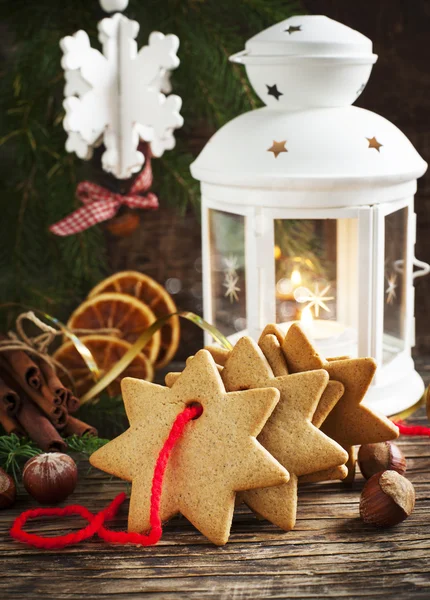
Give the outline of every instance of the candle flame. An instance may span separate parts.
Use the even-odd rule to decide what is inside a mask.
[[[302,310],[301,315],[300,322],[304,329],[309,331],[312,330],[313,322],[313,318],[311,308],[308,306]]]
[[[298,268],[294,268],[291,275],[291,281],[294,286],[298,286],[301,285],[302,281],[301,273],[300,272]]]

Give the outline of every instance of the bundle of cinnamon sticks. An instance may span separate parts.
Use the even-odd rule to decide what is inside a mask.
[[[8,350],[0,353],[0,423],[8,435],[12,433],[19,435],[26,435],[31,439],[44,451],[56,451],[65,452],[67,445],[59,431],[66,437],[74,434],[81,436],[87,433],[97,435],[96,429],[72,416],[78,410],[80,403],[73,393],[62,384],[53,367],[48,361],[42,358],[33,359],[22,350]]]

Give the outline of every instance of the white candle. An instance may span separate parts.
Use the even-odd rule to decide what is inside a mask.
[[[295,321],[279,324],[280,328],[286,333],[293,322],[301,325],[306,334],[315,345],[316,349],[325,357],[347,356],[357,356],[357,335],[356,331],[335,320],[311,319],[307,318],[306,312],[302,311],[305,313],[304,318],[300,321]]]

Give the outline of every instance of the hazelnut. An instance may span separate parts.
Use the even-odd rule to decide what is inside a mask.
[[[378,527],[391,527],[403,521],[412,513],[415,503],[415,491],[411,482],[397,472],[392,470],[386,470],[372,476],[366,483],[362,491],[360,502],[360,515],[363,521]]]
[[[406,472],[406,460],[399,447],[390,441],[386,442],[367,444],[361,446],[358,453],[358,461],[361,472],[366,479],[368,479],[378,472],[386,470],[392,470],[396,471],[402,475]]]
[[[76,463],[71,457],[63,453],[54,452],[41,454],[30,459],[26,463],[23,470],[23,484],[28,493],[41,504],[58,503],[68,497],[74,490],[76,486],[78,474]]]
[[[16,499],[16,487],[14,481],[11,476],[7,474],[4,470],[0,468],[0,509],[8,508],[12,506]]]

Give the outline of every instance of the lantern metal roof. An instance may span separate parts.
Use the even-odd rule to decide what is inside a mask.
[[[267,106],[241,115],[225,125],[211,138],[191,167],[192,175],[203,183],[275,190],[329,188],[388,186],[413,181],[425,172],[427,165],[403,133],[394,125],[380,115],[351,105],[364,89],[375,59],[370,39],[348,27],[322,16],[295,16],[267,29],[249,40],[244,51],[232,56],[233,61],[245,64],[251,84]],[[369,196],[368,204],[374,203]]]
[[[246,56],[337,56],[360,56],[369,57],[372,53],[372,43],[369,38],[347,26],[322,15],[309,15],[305,16],[295,16],[274,25],[259,33],[248,40],[245,45]],[[377,55],[373,55],[375,60]]]

